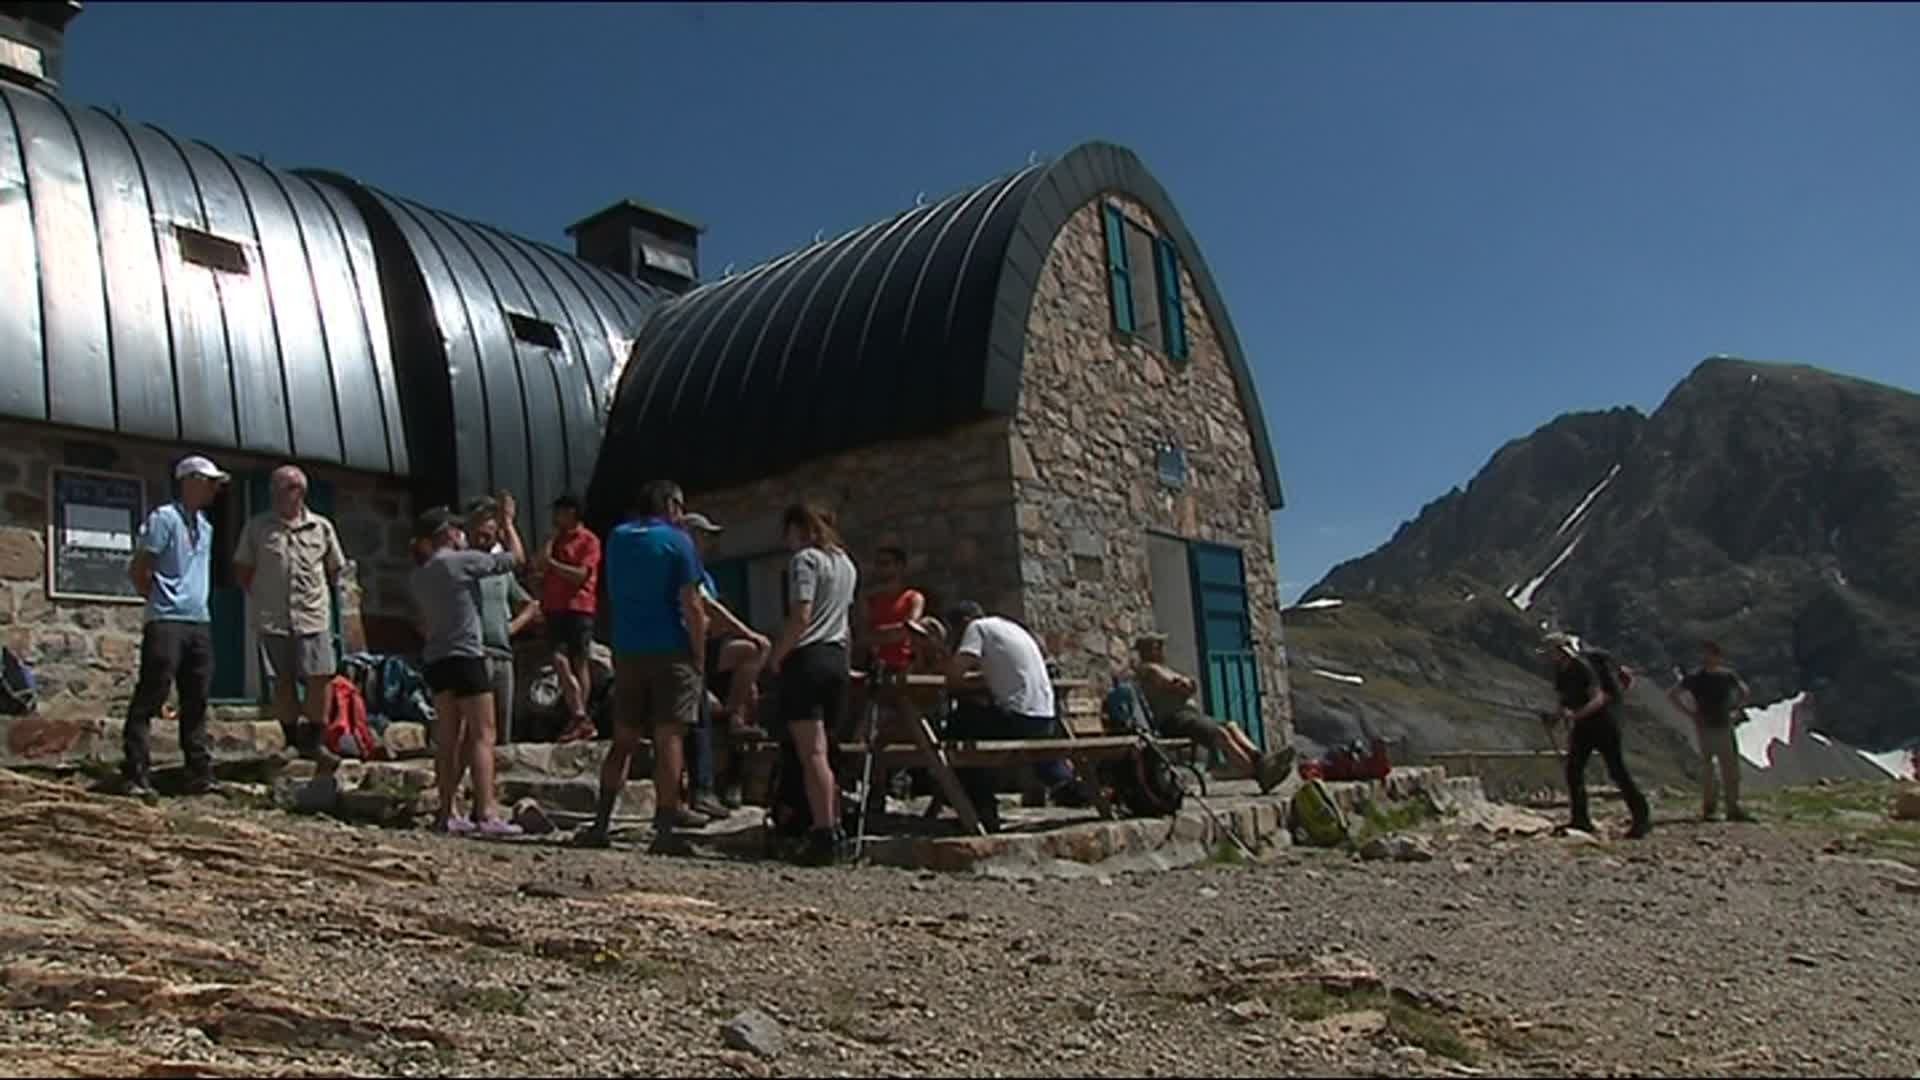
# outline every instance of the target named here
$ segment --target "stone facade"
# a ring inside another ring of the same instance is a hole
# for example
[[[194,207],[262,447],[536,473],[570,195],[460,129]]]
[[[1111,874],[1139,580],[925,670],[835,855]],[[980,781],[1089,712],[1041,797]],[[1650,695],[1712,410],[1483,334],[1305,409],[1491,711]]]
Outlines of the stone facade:
[[[0,639],[33,667],[39,693],[38,717],[14,719],[8,743],[25,739],[32,746],[8,747],[9,758],[65,759],[79,741],[93,741],[105,752],[105,720],[123,716],[136,677],[143,608],[137,604],[50,599],[47,578],[49,466],[66,465],[137,475],[145,481],[147,510],[172,494],[170,464],[188,449],[9,422],[0,426]],[[346,648],[407,648],[413,634],[407,595],[409,500],[401,481],[307,465],[309,476],[333,483],[335,524],[350,562],[342,588],[342,632]],[[270,469],[281,462],[228,452],[212,455],[226,470]]]
[[[1271,527],[1250,431],[1223,348],[1183,259],[1181,290],[1190,357],[1174,362],[1155,344],[1119,334],[1112,327],[1101,201],[1079,208],[1052,244],[1029,315],[1020,409],[1012,429],[1024,612],[1072,674],[1099,678],[1130,662],[1132,639],[1155,626],[1147,530],[1238,548],[1243,553],[1255,648],[1261,667],[1262,715],[1270,747],[1291,736],[1291,716]],[[1155,453],[1169,442],[1185,449],[1188,475],[1183,491],[1169,490],[1158,478]],[[1149,211],[1130,199],[1115,199],[1130,219],[1159,231]]]
[[[952,599],[972,598],[1031,627],[1068,674],[1103,681],[1130,660],[1133,637],[1155,626],[1147,530],[1234,547],[1243,552],[1255,646],[1261,667],[1263,720],[1271,746],[1290,738],[1292,726],[1271,525],[1249,428],[1221,342],[1184,266],[1182,290],[1190,357],[1179,365],[1153,345],[1118,335],[1111,329],[1101,205],[1080,207],[1053,244],[1029,318],[1021,404],[1013,421],[988,421],[930,438],[873,446],[808,463],[749,485],[694,495],[692,506],[729,527],[713,561],[770,555],[780,550],[778,515],[796,497],[815,496],[836,510],[856,561],[865,564],[882,543],[909,550],[912,582],[927,591],[936,611]],[[1184,491],[1169,491],[1158,479],[1154,454],[1171,440],[1185,449],[1189,470]],[[1141,223],[1153,221],[1144,208],[1122,199],[1125,212]]]
[[[714,561],[771,555],[781,551],[780,517],[791,501],[811,497],[834,509],[856,564],[869,566],[879,546],[898,546],[909,552],[909,580],[928,595],[933,612],[960,599],[974,599],[991,609],[1018,614],[1022,608],[1011,467],[1006,422],[992,419],[933,437],[869,447],[812,462],[748,485],[690,496],[692,507],[728,527],[716,549]]]

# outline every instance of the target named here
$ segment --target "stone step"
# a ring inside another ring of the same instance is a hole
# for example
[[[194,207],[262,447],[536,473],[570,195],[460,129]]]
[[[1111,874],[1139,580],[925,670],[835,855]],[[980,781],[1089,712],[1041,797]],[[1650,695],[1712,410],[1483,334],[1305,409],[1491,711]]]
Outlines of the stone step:
[[[366,762],[347,760],[326,771],[312,761],[298,760],[287,763],[276,775],[271,786],[275,806],[297,813],[327,813],[351,820],[403,825],[434,812],[437,803],[432,760]],[[534,798],[544,809],[579,814],[593,814],[598,794],[597,772],[560,777],[504,768],[496,775],[495,788],[501,804],[507,808],[525,798]],[[649,818],[654,810],[653,785],[649,780],[629,781],[615,807],[616,816]]]

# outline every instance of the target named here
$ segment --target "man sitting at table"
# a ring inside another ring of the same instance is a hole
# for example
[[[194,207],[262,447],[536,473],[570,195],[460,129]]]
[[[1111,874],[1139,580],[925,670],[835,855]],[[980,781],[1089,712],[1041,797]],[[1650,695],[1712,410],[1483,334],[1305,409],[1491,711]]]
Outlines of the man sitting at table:
[[[947,664],[947,682],[956,692],[983,691],[986,699],[962,698],[947,726],[946,738],[958,740],[1048,738],[1056,736],[1058,724],[1053,683],[1039,644],[1027,630],[1010,619],[986,614],[979,604],[965,601],[951,609],[946,621],[957,640]],[[990,769],[958,769],[959,778],[984,827],[991,832],[999,829],[994,773]],[[1035,764],[1035,771],[1051,791],[1057,791],[1074,780],[1067,761],[1056,759]]]
[[[1158,733],[1165,737],[1185,738],[1221,754],[1258,782],[1263,793],[1269,792],[1286,778],[1295,754],[1290,746],[1262,756],[1244,732],[1231,722],[1221,723],[1207,716],[1191,700],[1198,688],[1195,680],[1166,665],[1166,635],[1157,633],[1144,635],[1136,641],[1137,661],[1133,673]]]

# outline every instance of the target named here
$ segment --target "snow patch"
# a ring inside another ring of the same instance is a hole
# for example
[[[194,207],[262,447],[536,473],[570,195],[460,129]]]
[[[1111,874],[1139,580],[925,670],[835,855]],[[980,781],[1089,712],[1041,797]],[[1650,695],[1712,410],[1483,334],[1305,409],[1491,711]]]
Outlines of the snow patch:
[[[1335,608],[1344,605],[1344,600],[1337,598],[1321,598],[1295,605],[1295,610],[1315,610]]]
[[[1893,778],[1903,780],[1920,779],[1914,771],[1913,751],[1906,750],[1875,753],[1861,750],[1855,750],[1861,757]]]
[[[1612,481],[1617,476],[1621,466],[1616,463],[1606,475],[1567,516],[1553,534],[1557,536],[1567,531],[1584,513],[1598,496]]]
[[[1322,669],[1314,668],[1313,673],[1329,679],[1353,685],[1364,685],[1365,680],[1362,676],[1337,673]]]
[[[1513,593],[1509,593],[1509,599],[1521,610],[1529,610],[1538,590],[1552,573],[1560,567],[1579,545],[1584,538],[1584,534],[1580,534],[1566,547],[1541,574]]]
[[[1783,745],[1791,745],[1796,709],[1807,699],[1804,691],[1792,697],[1761,708],[1748,710],[1748,721],[1736,727],[1735,732],[1740,756],[1758,768],[1765,769],[1770,767],[1772,762],[1772,745],[1777,742]]]

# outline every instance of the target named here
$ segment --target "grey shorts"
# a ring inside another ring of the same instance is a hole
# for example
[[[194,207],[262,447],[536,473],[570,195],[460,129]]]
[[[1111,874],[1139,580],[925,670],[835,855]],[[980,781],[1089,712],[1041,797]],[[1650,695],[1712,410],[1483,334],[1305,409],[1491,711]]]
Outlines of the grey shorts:
[[[671,654],[621,654],[615,658],[614,713],[618,724],[631,730],[688,729],[698,722],[704,690],[700,674],[687,656]]]
[[[298,635],[263,634],[259,637],[263,673],[270,682],[286,678],[302,679],[329,678],[336,673],[337,665],[330,633]]]
[[[510,657],[489,656],[487,662],[489,679],[493,691],[496,726],[496,744],[505,745],[511,741],[514,708],[515,677],[514,660]]]

